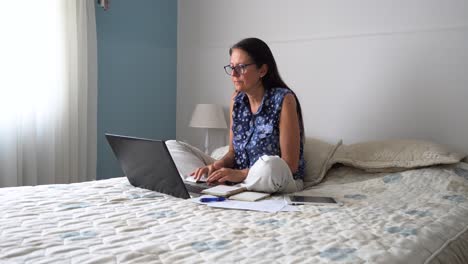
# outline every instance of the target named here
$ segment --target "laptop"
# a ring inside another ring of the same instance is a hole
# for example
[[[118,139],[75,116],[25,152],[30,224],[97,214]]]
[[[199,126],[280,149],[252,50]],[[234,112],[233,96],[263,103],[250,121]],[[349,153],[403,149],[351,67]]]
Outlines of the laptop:
[[[184,181],[182,176],[180,175],[164,141],[109,134],[105,134],[106,138],[129,181],[133,186],[143,188],[162,193],[185,199],[200,196],[201,191],[211,187],[204,183],[196,183]]]

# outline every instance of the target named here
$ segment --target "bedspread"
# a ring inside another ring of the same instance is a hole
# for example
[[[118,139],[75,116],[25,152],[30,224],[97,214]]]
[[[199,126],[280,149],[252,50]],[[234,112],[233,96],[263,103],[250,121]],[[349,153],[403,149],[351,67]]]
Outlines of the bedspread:
[[[372,174],[345,167],[332,169],[323,183],[303,192],[310,195],[325,195],[335,197],[343,206],[299,206],[300,212],[287,212],[269,213],[249,211],[217,209],[131,186],[125,178],[120,178],[64,185],[49,185],[7,188],[0,189],[0,262],[13,263],[260,263],[420,263],[430,262],[467,261],[466,256],[456,250],[467,251],[468,201],[468,164],[460,163],[454,165],[440,166],[407,171],[398,173]]]

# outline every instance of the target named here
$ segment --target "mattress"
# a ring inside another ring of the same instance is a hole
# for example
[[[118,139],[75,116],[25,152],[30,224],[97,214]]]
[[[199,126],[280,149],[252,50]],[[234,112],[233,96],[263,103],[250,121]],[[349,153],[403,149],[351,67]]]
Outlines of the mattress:
[[[454,165],[439,166],[396,173],[372,174],[346,167],[332,168],[323,183],[303,192],[310,195],[326,195],[335,197],[343,205],[339,206],[299,206],[300,211],[271,213],[213,208],[131,186],[125,178],[120,178],[72,184],[6,188],[0,189],[0,262],[13,263],[256,263],[468,263],[468,257],[468,163],[459,163]]]

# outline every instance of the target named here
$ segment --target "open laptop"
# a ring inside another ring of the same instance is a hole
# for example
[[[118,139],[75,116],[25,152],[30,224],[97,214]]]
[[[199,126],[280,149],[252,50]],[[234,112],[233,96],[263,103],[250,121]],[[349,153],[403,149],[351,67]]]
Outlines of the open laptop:
[[[179,173],[164,141],[131,137],[119,135],[105,134],[107,140],[112,149],[129,181],[133,186],[147,189],[163,193],[184,199],[199,196],[202,190],[211,187],[204,183],[195,183],[184,181],[182,177]]]

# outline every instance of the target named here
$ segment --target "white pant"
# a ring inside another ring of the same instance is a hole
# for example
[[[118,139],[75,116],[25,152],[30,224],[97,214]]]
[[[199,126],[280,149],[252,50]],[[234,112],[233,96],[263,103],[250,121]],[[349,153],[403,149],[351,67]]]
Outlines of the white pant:
[[[269,193],[281,192],[284,193],[290,193],[300,191],[303,189],[303,180],[294,180],[290,169],[286,162],[278,156],[271,156],[263,155],[258,159],[250,169],[248,174],[242,185],[246,187],[248,190]]]
[[[284,160],[277,156],[270,156],[264,155],[257,160],[257,161],[250,169],[247,177],[242,184],[252,191],[271,193],[278,192],[288,193],[300,191],[303,189],[303,180],[294,180],[288,165]],[[213,163],[215,160],[198,149],[186,143],[173,140],[168,140],[166,144],[180,174],[184,176],[184,177],[199,167]]]

